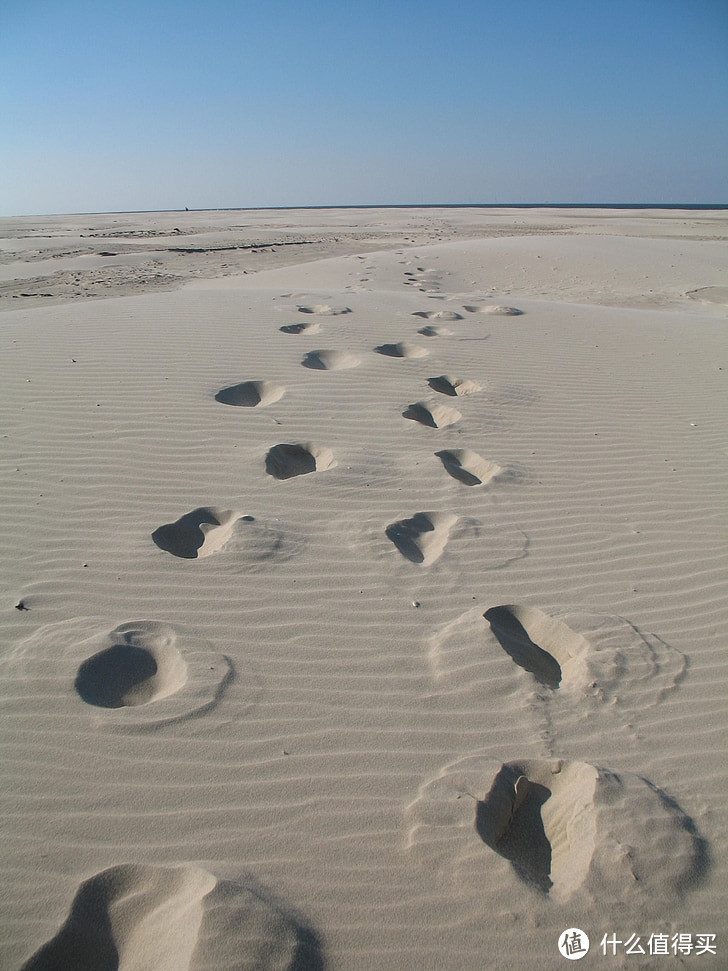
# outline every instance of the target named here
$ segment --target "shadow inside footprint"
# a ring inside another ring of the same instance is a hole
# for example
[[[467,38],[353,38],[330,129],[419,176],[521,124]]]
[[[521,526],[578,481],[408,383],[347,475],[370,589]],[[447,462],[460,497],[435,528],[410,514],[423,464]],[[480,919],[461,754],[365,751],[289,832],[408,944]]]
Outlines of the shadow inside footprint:
[[[248,381],[219,390],[215,396],[215,400],[221,403],[234,406],[250,407],[263,406],[270,404],[280,399],[285,392],[284,388],[267,381]]]
[[[315,472],[317,467],[314,455],[302,445],[294,444],[279,444],[270,449],[266,457],[266,472],[278,479],[285,479],[308,473]]]
[[[523,625],[507,606],[491,607],[483,616],[489,623],[494,634],[503,648],[519,666],[533,675],[539,683],[552,689],[557,689],[561,683],[562,675],[561,666],[555,658],[533,641]]]
[[[425,557],[421,544],[423,534],[435,531],[435,526],[426,515],[419,513],[411,519],[390,524],[385,531],[386,535],[395,545],[401,554],[407,559],[415,563],[424,563]]]
[[[316,333],[320,330],[321,326],[319,323],[309,322],[302,322],[283,326],[279,328],[281,332],[291,335],[299,335],[303,333]]]
[[[428,565],[438,559],[443,552],[448,541],[450,530],[457,521],[458,517],[452,513],[432,512],[419,512],[411,518],[393,523],[386,527],[385,534],[406,559],[414,563]]]
[[[116,708],[144,703],[144,685],[151,685],[151,680],[157,673],[157,664],[151,653],[133,645],[119,644],[111,647],[90,658],[81,665],[75,683],[76,691],[86,703],[99,707]]]
[[[220,548],[229,538],[239,515],[232,510],[221,510],[215,507],[201,507],[182,516],[177,521],[160,526],[152,534],[153,541],[161,549],[177,557],[189,559],[206,556]]]
[[[185,685],[188,675],[187,664],[174,642],[176,638],[173,631],[165,631],[162,625],[140,624],[123,625],[111,634],[114,640],[110,646],[88,658],[79,667],[75,681],[75,688],[82,699],[88,704],[104,708],[134,707],[164,698],[178,691]]]
[[[552,886],[551,876],[552,846],[546,834],[540,808],[551,798],[551,791],[545,786],[522,777],[512,780],[514,795],[520,782],[527,790],[521,802],[516,796],[506,801],[506,817],[495,821],[492,815],[492,792],[486,801],[478,800],[475,825],[478,833],[484,842],[512,864],[519,877],[544,893],[548,893]]]

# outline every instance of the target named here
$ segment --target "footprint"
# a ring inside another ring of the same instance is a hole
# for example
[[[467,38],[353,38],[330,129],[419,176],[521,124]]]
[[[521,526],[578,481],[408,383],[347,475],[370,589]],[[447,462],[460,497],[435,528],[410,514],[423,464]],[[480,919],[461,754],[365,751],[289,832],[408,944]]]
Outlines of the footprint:
[[[258,887],[219,879],[204,868],[190,864],[171,867],[142,864],[121,864],[100,872],[81,884],[70,907],[69,915],[57,934],[25,963],[20,971],[149,971],[192,971],[203,967],[208,971],[226,968],[264,968],[274,967],[323,969],[325,963],[318,937],[313,929]]]
[[[561,760],[526,760],[503,764],[484,799],[477,801],[475,827],[484,843],[509,861],[521,880],[563,902],[580,892],[599,900],[607,887],[613,900],[646,896],[654,906],[656,896],[665,901],[679,897],[686,887],[697,881],[707,868],[706,848],[693,823],[671,798],[647,780],[627,773],[620,775],[584,762],[565,762]]]
[[[451,529],[459,519],[455,514],[442,512],[420,512],[410,519],[399,521],[389,525],[384,532],[406,559],[426,566],[436,561],[442,554],[448,541]]]
[[[620,710],[633,719],[677,689],[687,670],[687,657],[654,634],[640,629],[623,617],[573,608],[552,616],[533,606],[503,605],[487,609],[473,608],[432,634],[430,653],[434,676],[460,679],[460,672],[467,669],[470,689],[482,694],[495,677],[510,681],[514,691],[519,684],[531,694],[550,721],[567,719],[566,725],[585,716],[604,718],[606,712],[610,719],[609,727],[619,724]],[[504,667],[507,657],[514,664]]]
[[[441,460],[446,470],[452,477],[469,486],[475,486],[488,483],[503,471],[500,466],[483,458],[473,451],[466,449],[457,449],[453,450],[442,450],[435,453]]]
[[[74,682],[76,693],[87,705],[110,712],[103,717],[106,723],[132,728],[170,723],[208,712],[217,705],[233,675],[232,663],[226,656],[210,651],[201,650],[199,640],[170,624],[152,621],[136,621],[120,625],[99,641],[96,637],[91,642],[100,648],[84,660],[78,667]]]
[[[443,375],[436,377],[432,377],[428,379],[428,385],[434,390],[440,393],[450,396],[464,396],[475,393],[483,389],[480,384],[468,379],[464,379],[450,375]]]
[[[380,354],[385,356],[397,358],[421,358],[430,354],[427,349],[409,341],[402,341],[397,343],[383,344],[375,347],[375,351]]]
[[[212,725],[212,714],[234,682],[236,699],[246,710],[254,706],[260,690],[259,678],[242,657],[235,667],[227,656],[214,650],[198,632],[167,622],[140,620],[123,623],[111,630],[105,617],[75,617],[59,623],[46,625],[17,645],[12,656],[3,665],[3,683],[16,704],[29,717],[55,719],[82,737],[85,732],[107,729],[115,734],[151,730],[205,715]],[[30,691],[28,685],[44,685]]]
[[[464,309],[470,313],[477,313],[500,316],[514,316],[521,315],[525,312],[513,307],[491,304],[477,304],[475,305],[464,305]]]
[[[233,510],[222,510],[217,507],[200,507],[184,515],[175,522],[163,525],[152,533],[152,539],[159,548],[180,558],[200,558],[208,556],[222,548],[232,535],[236,523],[243,515]]]
[[[310,369],[323,370],[340,370],[354,368],[360,364],[360,359],[347,351],[339,350],[316,350],[308,352],[302,362],[302,365]]]
[[[299,444],[288,444],[282,443],[272,447],[266,455],[266,472],[277,479],[286,479],[308,473],[327,470],[335,467],[337,463],[331,450],[325,447],[316,446],[311,443]]]
[[[449,328],[444,326],[434,325],[426,325],[418,330],[418,333],[427,337],[436,337],[453,336],[453,331]]]
[[[444,310],[438,311],[418,311],[413,313],[413,315],[428,320],[442,320],[449,321],[462,320],[464,316],[454,311]]]
[[[471,881],[489,896],[505,890],[507,871],[500,872],[494,858],[486,861],[487,871],[483,871],[482,847],[508,861],[517,879],[559,904],[568,902],[594,908],[602,918],[625,912],[658,914],[668,912],[688,890],[703,879],[709,867],[708,847],[693,821],[670,796],[648,780],[632,773],[617,773],[586,762],[555,759],[525,759],[499,764],[478,754],[451,762],[420,787],[417,797],[405,810],[410,825],[408,847],[431,866],[456,870],[459,885]],[[494,779],[483,797],[472,794],[483,791],[483,779]],[[474,816],[471,794],[476,802]]]
[[[300,313],[324,316],[334,316],[352,313],[351,308],[344,306],[331,306],[327,304],[316,304],[314,305],[298,305],[297,309]]]
[[[285,393],[285,387],[268,381],[248,381],[219,390],[214,399],[222,404],[247,407],[264,407],[281,399]]]
[[[585,671],[583,656],[588,650],[588,642],[564,623],[545,614],[536,608],[513,605],[492,607],[485,612],[484,616],[502,647],[520,667],[532,674],[540,684],[557,690],[564,676],[578,683],[583,683]]]
[[[300,335],[304,333],[311,334],[318,333],[321,329],[321,325],[319,322],[309,321],[279,327],[281,332],[291,335]]]
[[[460,420],[462,416],[460,412],[451,407],[443,405],[421,401],[410,405],[402,414],[405,418],[416,421],[428,427],[435,428],[442,428],[453,424]]]
[[[143,705],[160,700],[180,690],[187,682],[187,666],[175,642],[174,632],[164,626],[145,624],[128,624],[115,630],[112,637],[115,643],[89,658],[80,666],[75,682],[76,691],[87,704],[112,709]]]

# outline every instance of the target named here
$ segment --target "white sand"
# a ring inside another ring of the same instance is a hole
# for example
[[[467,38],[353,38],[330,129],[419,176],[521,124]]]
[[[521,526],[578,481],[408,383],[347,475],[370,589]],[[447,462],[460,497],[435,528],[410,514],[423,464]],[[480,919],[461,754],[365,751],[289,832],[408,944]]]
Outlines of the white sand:
[[[557,938],[568,927],[584,928],[605,968],[682,966],[679,957],[600,956],[601,937],[658,934],[716,934],[718,954],[684,957],[695,968],[725,967],[728,960],[726,649],[728,638],[727,422],[728,218],[725,213],[485,210],[335,210],[288,212],[184,213],[1,220],[0,315],[3,347],[0,704],[3,749],[0,859],[0,967],[198,971],[226,968],[383,969],[560,968]]]

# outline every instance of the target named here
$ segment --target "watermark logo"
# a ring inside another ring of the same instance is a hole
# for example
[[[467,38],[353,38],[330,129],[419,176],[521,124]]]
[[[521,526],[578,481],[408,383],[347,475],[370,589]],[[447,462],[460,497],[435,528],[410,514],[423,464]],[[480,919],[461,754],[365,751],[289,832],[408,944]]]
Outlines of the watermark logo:
[[[558,944],[558,949],[562,956],[569,960],[574,961],[582,958],[589,952],[589,939],[586,933],[581,929],[572,927],[564,931],[559,935]]]

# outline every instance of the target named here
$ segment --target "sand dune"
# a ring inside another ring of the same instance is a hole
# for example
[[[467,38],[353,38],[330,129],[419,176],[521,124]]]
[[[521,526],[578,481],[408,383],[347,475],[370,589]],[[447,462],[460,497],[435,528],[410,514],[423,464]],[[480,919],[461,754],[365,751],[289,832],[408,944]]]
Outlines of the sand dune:
[[[97,215],[1,221],[0,313],[4,340],[0,650],[0,725],[2,733],[0,968],[370,971],[561,968],[556,940],[570,926],[586,929],[597,956],[602,935],[716,933],[719,955],[684,958],[697,967],[722,967],[726,925],[725,663],[728,544],[724,521],[727,243],[724,212],[368,209]],[[603,961],[651,968],[650,959],[624,956]]]
[[[257,890],[218,879],[198,866],[158,867],[141,864],[124,864],[109,868],[83,882],[74,898],[67,919],[57,934],[23,965],[23,971],[48,971],[71,967],[80,971],[111,971],[118,968],[145,971],[152,967],[164,971],[189,971],[213,968],[307,967],[315,970],[323,967],[317,936]]]

